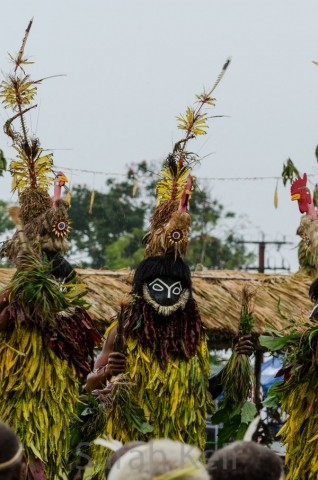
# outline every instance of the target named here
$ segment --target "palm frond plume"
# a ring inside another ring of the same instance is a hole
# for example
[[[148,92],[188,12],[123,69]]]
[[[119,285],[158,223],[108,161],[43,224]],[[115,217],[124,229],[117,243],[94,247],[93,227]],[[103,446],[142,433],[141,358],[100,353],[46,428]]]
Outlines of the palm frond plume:
[[[184,115],[177,116],[178,128],[185,131],[185,136],[174,145],[172,152],[167,157],[160,173],[156,188],[157,205],[151,220],[151,228],[145,239],[146,249],[145,256],[165,255],[171,253],[175,256],[184,256],[186,253],[191,222],[188,212],[188,206],[195,179],[191,174],[193,165],[198,162],[198,156],[186,149],[189,141],[207,133],[209,116],[204,107],[215,106],[215,99],[212,95],[215,89],[223,77],[230,63],[228,58],[212,88],[196,96],[196,107],[188,106]]]
[[[25,54],[25,48],[33,20],[31,20],[28,25],[20,48],[16,57],[10,54],[9,57],[14,66],[13,72],[8,75],[6,80],[2,81],[0,87],[0,97],[5,108],[11,110],[13,114],[5,123],[4,128],[5,133],[12,139],[17,158],[10,163],[9,169],[13,177],[12,190],[22,191],[28,187],[46,190],[51,182],[50,176],[52,172],[53,162],[53,153],[48,153],[44,154],[38,139],[30,135],[26,122],[25,116],[27,112],[37,107],[35,100],[37,91],[37,87],[44,79],[32,80],[29,75],[25,71],[25,67],[33,62],[29,61]],[[19,131],[15,130],[14,122],[19,119],[20,126]]]
[[[9,170],[12,176],[12,192],[17,191],[20,205],[19,224],[15,222],[17,226],[17,232],[11,240],[5,242],[0,251],[0,257],[8,257],[11,261],[15,262],[21,246],[21,231],[31,245],[37,243],[44,251],[57,252],[65,252],[68,247],[67,239],[70,229],[68,214],[69,203],[60,197],[62,188],[68,180],[62,172],[53,173],[53,152],[48,153],[41,147],[39,139],[32,134],[27,124],[26,114],[38,106],[35,102],[38,86],[45,78],[32,80],[25,68],[34,62],[29,61],[25,53],[26,44],[32,25],[31,19],[26,30],[19,50],[16,56],[8,54],[14,68],[0,84],[0,98],[5,109],[10,110],[11,115],[4,125],[4,131],[12,139],[12,145],[16,155],[9,165]],[[54,180],[54,198],[52,199],[48,190]]]

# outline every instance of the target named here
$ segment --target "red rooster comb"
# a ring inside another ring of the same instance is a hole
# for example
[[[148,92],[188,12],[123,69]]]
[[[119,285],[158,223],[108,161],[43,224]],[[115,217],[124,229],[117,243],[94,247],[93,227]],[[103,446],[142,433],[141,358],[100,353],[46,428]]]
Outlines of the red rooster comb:
[[[299,177],[292,182],[291,189],[291,201],[297,200],[299,209],[301,213],[305,213],[309,215],[316,220],[317,216],[309,188],[307,186],[307,175],[308,174],[304,173],[303,178]]]
[[[300,194],[302,189],[306,188],[307,182],[307,175],[308,174],[304,173],[303,178],[299,177],[294,180],[291,185],[291,194],[292,198],[295,194]],[[294,198],[291,199],[294,200]]]

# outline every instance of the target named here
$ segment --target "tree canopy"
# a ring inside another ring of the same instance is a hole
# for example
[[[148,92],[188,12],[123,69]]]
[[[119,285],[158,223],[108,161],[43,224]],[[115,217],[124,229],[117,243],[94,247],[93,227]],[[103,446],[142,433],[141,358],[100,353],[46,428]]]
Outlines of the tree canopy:
[[[127,175],[124,180],[108,179],[106,183],[107,193],[95,192],[88,188],[78,186],[73,189],[70,213],[72,224],[72,253],[81,256],[80,265],[85,266],[114,269],[125,268],[135,268],[143,257],[144,249],[142,245],[142,239],[147,230],[147,223],[155,204],[155,184],[157,179],[152,172],[153,168],[144,162],[128,167]],[[226,212],[221,204],[217,200],[212,198],[209,191],[196,188],[193,193],[190,204],[190,210],[192,221],[192,230],[187,259],[191,267],[213,268],[218,269],[222,268],[235,269],[244,268],[254,260],[253,254],[247,254],[243,245],[236,243],[235,233],[230,228],[222,239],[216,237],[213,233],[217,224],[221,221],[235,217],[234,212]]]
[[[3,176],[3,173],[6,169],[7,162],[6,161],[3,150],[0,149],[0,176]]]
[[[7,204],[4,200],[0,200],[0,235],[7,234],[9,235],[14,228],[14,224],[11,220],[8,211]]]
[[[72,189],[70,215],[72,229],[70,237],[71,248],[68,254],[74,264],[83,267],[116,269],[127,268],[135,268],[145,255],[142,240],[148,229],[149,220],[155,205],[155,186],[158,179],[154,172],[155,168],[144,161],[128,167],[126,175],[121,179],[109,178],[106,183],[104,192],[78,185]],[[226,211],[223,205],[213,198],[208,186],[196,185],[190,201],[190,210],[192,225],[190,240],[186,259],[191,268],[226,269],[245,269],[255,260],[254,254],[248,253],[242,243],[237,243],[237,233],[226,224],[235,218],[235,212]],[[7,204],[0,200],[0,234],[2,239],[9,238],[14,229],[7,210]],[[219,224],[226,225],[221,239],[215,233]]]

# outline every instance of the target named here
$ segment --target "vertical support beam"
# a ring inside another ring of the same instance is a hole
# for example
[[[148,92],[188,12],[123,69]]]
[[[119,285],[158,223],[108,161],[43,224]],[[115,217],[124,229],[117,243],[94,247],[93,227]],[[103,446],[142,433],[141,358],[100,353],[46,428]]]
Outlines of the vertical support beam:
[[[260,348],[256,348],[255,355],[255,364],[254,368],[255,380],[255,402],[258,414],[261,411],[262,407],[261,385],[261,368],[263,360],[263,353]]]
[[[265,242],[263,241],[259,243],[259,261],[258,272],[260,273],[264,273],[265,271]]]

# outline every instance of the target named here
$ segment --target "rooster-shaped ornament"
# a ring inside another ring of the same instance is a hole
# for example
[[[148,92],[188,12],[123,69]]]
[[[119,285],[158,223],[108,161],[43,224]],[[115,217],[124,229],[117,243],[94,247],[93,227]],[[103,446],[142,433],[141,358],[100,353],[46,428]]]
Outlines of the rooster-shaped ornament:
[[[26,240],[32,244],[35,242],[46,252],[66,252],[68,248],[68,237],[70,229],[68,217],[68,212],[69,206],[68,202],[61,197],[61,192],[62,188],[68,180],[63,172],[58,172],[54,180],[54,195],[52,199],[47,192],[40,190],[33,191],[29,188],[22,193],[23,201],[19,209],[14,209],[14,215],[11,216],[17,227],[17,231],[10,240],[5,241],[0,249],[0,257],[7,257],[14,263],[21,248],[19,231],[22,227]],[[34,202],[34,196],[39,197],[41,201]],[[32,208],[29,207],[31,202]]]
[[[304,214],[301,218],[300,224],[297,230],[297,234],[303,239],[312,257],[315,267],[318,268],[318,219],[317,214],[311,193],[307,185],[307,175],[305,172],[302,177],[298,177],[292,182],[291,189],[291,200],[297,200],[299,209],[302,214]]]

